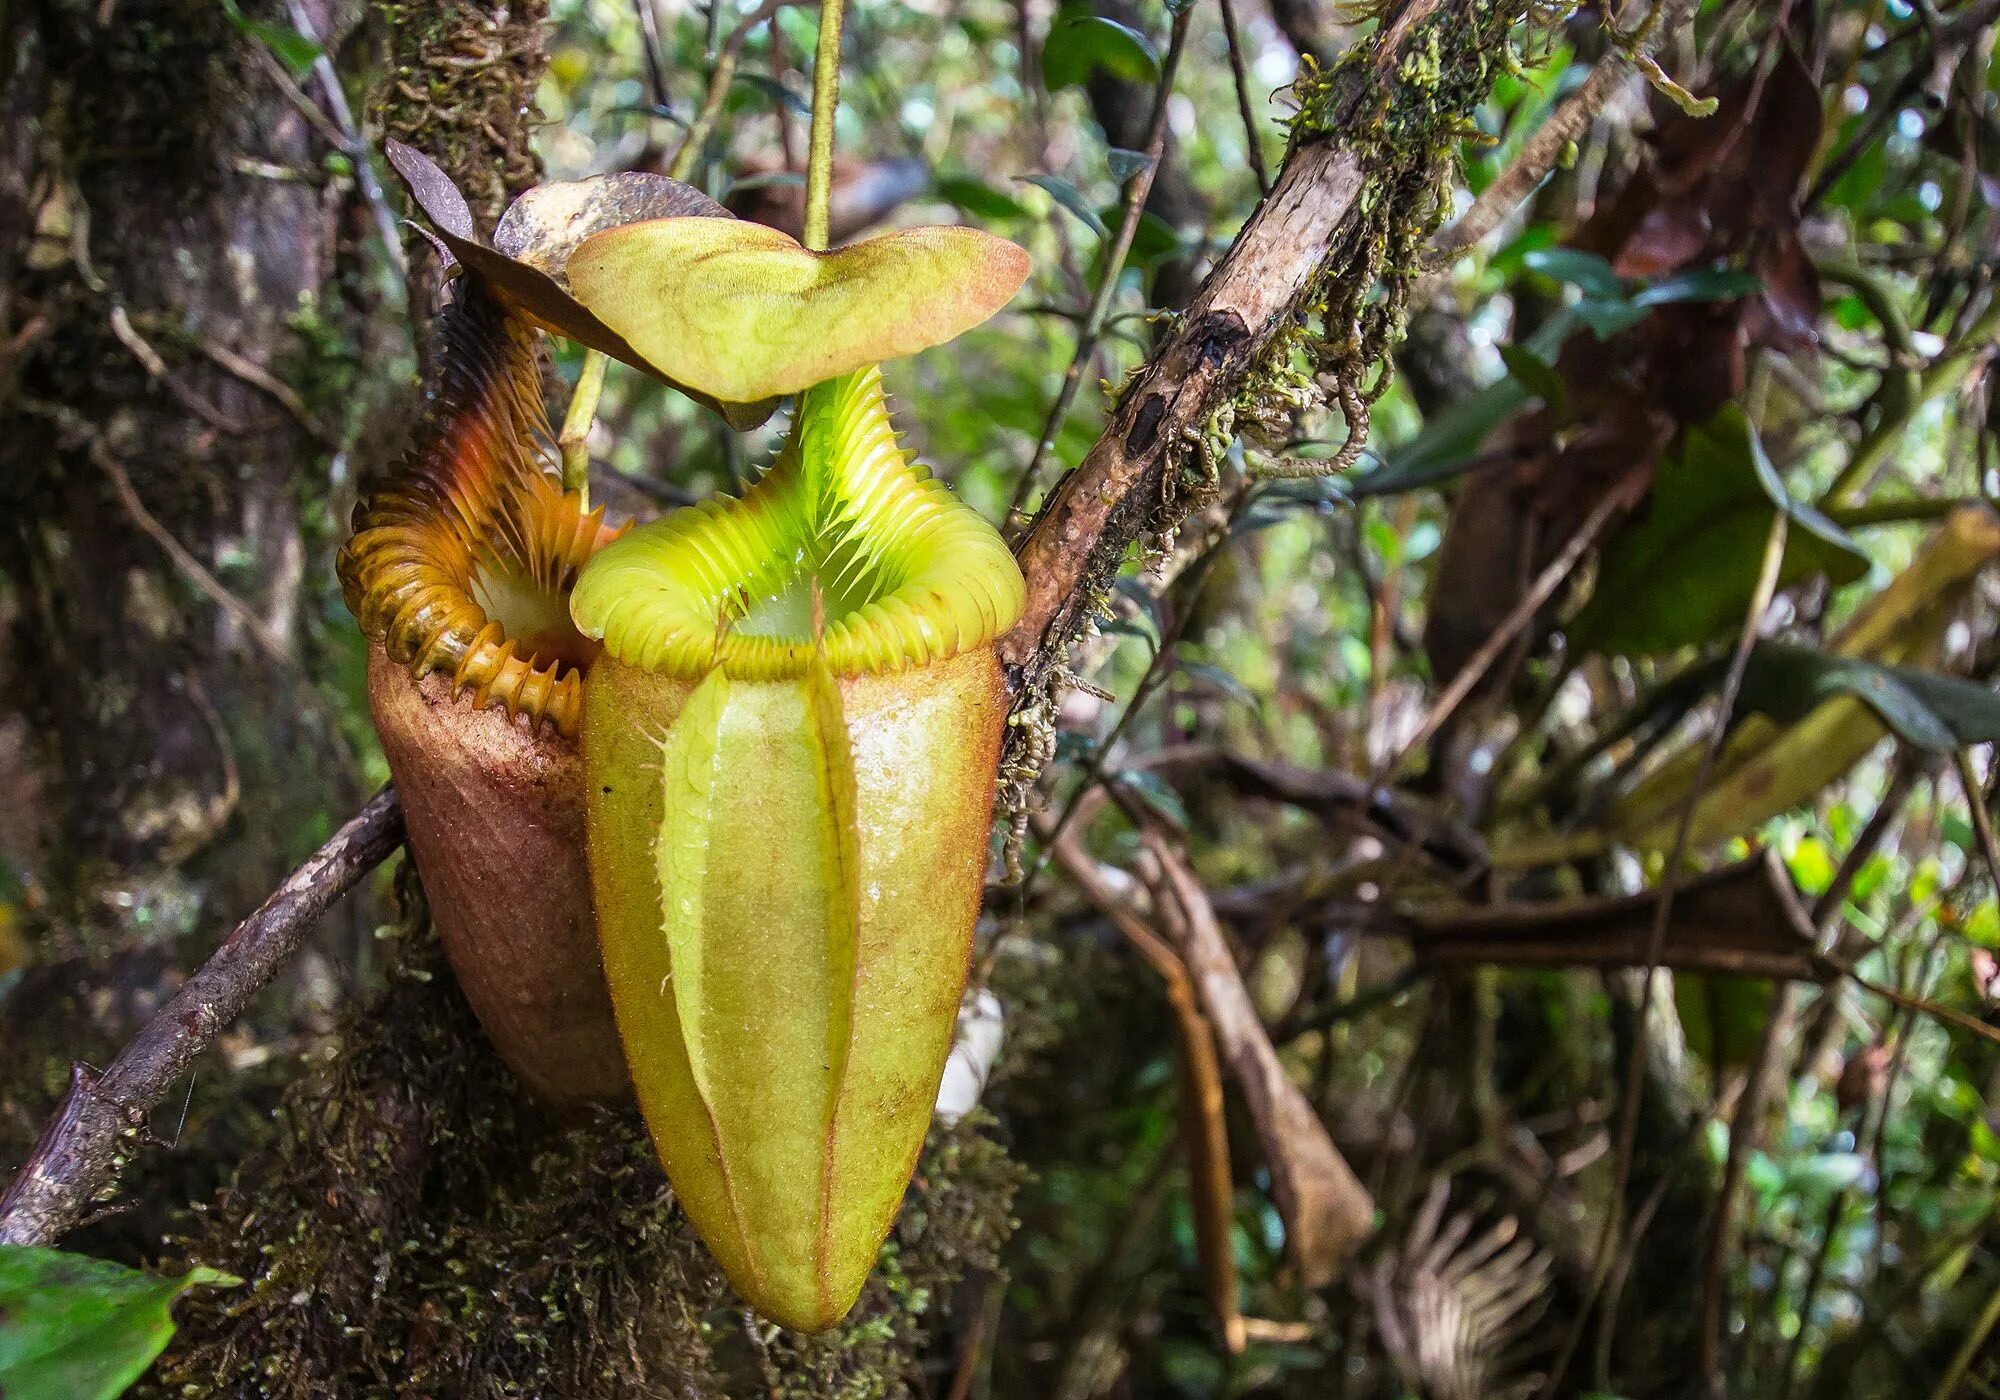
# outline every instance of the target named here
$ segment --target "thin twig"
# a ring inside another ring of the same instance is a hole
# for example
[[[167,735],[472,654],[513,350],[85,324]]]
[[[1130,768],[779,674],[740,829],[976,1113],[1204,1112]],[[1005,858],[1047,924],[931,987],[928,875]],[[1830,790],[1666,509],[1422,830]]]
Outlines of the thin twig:
[[[1143,529],[1156,528],[1170,460],[1179,460],[1218,405],[1236,390],[1308,293],[1367,185],[1361,148],[1341,139],[1348,122],[1366,123],[1362,103],[1384,101],[1414,33],[1445,11],[1468,24],[1478,17],[1471,0],[1411,0],[1367,42],[1372,52],[1326,132],[1296,141],[1266,198],[1210,273],[1180,319],[1165,333],[1155,354],[1130,377],[1085,460],[1055,485],[1015,554],[1029,585],[1025,608],[997,647],[1015,695],[1039,695],[1058,673],[1070,643],[1087,627],[1100,589]]]
[[[1080,803],[1095,790],[1115,749],[1134,720],[1173,671],[1172,662],[1181,639],[1195,612],[1193,602],[1228,539],[1229,532],[1253,494],[1247,483],[1231,503],[1217,539],[1179,577],[1186,582],[1186,603],[1175,610],[1174,618],[1152,654],[1131,699],[1101,743],[1097,745],[1072,796],[1055,823],[1050,840],[1060,839],[1075,817]],[[1019,899],[1026,902],[1047,862],[1039,860],[1023,881]]]
[[[1131,177],[1126,189],[1123,214],[1117,234],[1106,253],[1098,285],[1061,386],[1030,459],[1017,483],[1004,518],[1010,523],[1019,517],[1037,478],[1042,463],[1052,449],[1078,392],[1083,372],[1094,355],[1161,161],[1164,157],[1169,105],[1194,8],[1190,3],[1175,18],[1150,117],[1144,165]]]
[[[72,1066],[70,1086],[58,1110],[0,1201],[0,1244],[50,1245],[80,1223],[89,1207],[113,1191],[125,1154],[125,1139],[143,1132],[147,1115],[292,954],[328,908],[385,859],[403,840],[402,812],[394,788],[385,786],[220,944],[218,948],[125,1047],[102,1075],[79,1063]]]
[[[1238,107],[1244,126],[1247,153],[1260,195],[1269,194],[1270,182],[1249,84],[1249,76],[1233,0],[1220,0],[1220,11],[1231,64]]]
[[[669,165],[668,174],[677,180],[688,180],[718,122],[722,107],[733,81],[742,50],[750,34],[792,0],[766,0],[736,24],[717,49],[704,101]]]
[[[149,376],[163,384],[183,407],[220,432],[234,436],[242,436],[248,431],[245,425],[184,383],[168,367],[164,358],[138,330],[123,305],[114,303],[109,312],[109,324],[114,336],[139,362]]]
[[[1532,585],[1458,672],[1415,731],[1382,770],[1383,775],[1393,774],[1419,747],[1433,737],[1520,632],[1569,577],[1617,513],[1635,503],[1646,482],[1636,473],[1606,493],[1554,560],[1539,573]]]
[[[1127,811],[1140,825],[1142,839],[1158,864],[1163,882],[1163,913],[1177,906],[1180,947],[1228,1063],[1249,1105],[1270,1170],[1274,1198],[1286,1224],[1287,1245],[1308,1288],[1326,1286],[1370,1231],[1374,1207],[1371,1197],[1339,1151],[1316,1112],[1286,1072],[1255,1009],[1205,891],[1183,859],[1145,810]]]
[[[1227,1348],[1233,1355],[1243,1351],[1247,1340],[1240,1308],[1230,1225],[1234,1207],[1222,1089],[1213,1028],[1201,1009],[1186,962],[1165,939],[1147,925],[1115,891],[1072,834],[1051,843],[1057,859],[1090,901],[1118,928],[1162,978],[1175,1019],[1183,1123],[1182,1136],[1188,1155],[1191,1203],[1204,1288]]]
[[[1960,1394],[1960,1389],[1974,1363],[1979,1357],[1989,1338],[2000,1325],[2000,1288],[1996,1288],[1949,1363],[1945,1372],[1931,1394],[1931,1400],[1951,1400]]]
[[[307,432],[324,443],[334,444],[338,439],[316,421],[299,392],[255,362],[218,343],[202,340],[198,346],[204,354],[223,369],[264,392],[283,406]]]
[[[1954,752],[1956,768],[1970,811],[1979,847],[1985,861],[1989,877],[1993,883],[1996,895],[2000,895],[2000,843],[1997,842],[1985,793],[1972,767],[1968,752],[1962,748]]]
[[[222,584],[144,505],[129,478],[100,438],[92,441],[89,453],[110,482],[129,518],[165,553],[178,571],[240,624],[260,652],[273,663],[289,671],[297,665],[287,647],[255,610]]]
[[[1761,621],[1775,594],[1790,518],[1783,512],[1774,513],[1759,574],[1721,691],[1716,718],[1703,745],[1700,761],[1679,815],[1675,838],[1662,873],[1633,1027],[1632,1046],[1628,1054],[1610,1202],[1598,1236],[1594,1273],[1602,1285],[1636,1149],[1639,1101],[1643,1092],[1650,1012],[1656,976],[1701,794],[1706,790],[1715,760],[1734,713],[1736,702]],[[1551,1368],[1539,1394],[1544,1397],[1556,1395],[1598,1300],[1595,1296],[1578,1309],[1556,1362]]]
[[[286,0],[287,17],[292,26],[319,49],[311,69],[321,88],[325,108],[342,135],[342,147],[354,168],[356,181],[373,218],[387,255],[400,278],[407,274],[407,263],[395,216],[376,177],[369,147],[358,129],[338,75],[319,38],[313,19],[301,0]]]

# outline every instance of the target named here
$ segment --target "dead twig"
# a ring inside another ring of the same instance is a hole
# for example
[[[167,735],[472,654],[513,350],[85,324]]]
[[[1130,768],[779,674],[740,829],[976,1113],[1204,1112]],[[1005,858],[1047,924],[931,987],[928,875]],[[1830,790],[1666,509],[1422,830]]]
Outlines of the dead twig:
[[[138,495],[127,474],[100,439],[92,439],[90,455],[109,480],[121,505],[136,526],[159,546],[180,573],[242,626],[246,634],[271,663],[290,672],[296,666],[289,649],[257,612],[225,586],[152,514]]]
[[[1643,495],[1649,483],[1642,474],[1634,473],[1605,494],[1554,560],[1544,568],[1508,614],[1467,661],[1412,734],[1379,772],[1383,778],[1397,771],[1409,757],[1434,736],[1484,677],[1488,670],[1569,577],[1620,510],[1631,508]]]
[[[1307,1287],[1326,1287],[1369,1233],[1374,1202],[1334,1144],[1322,1121],[1284,1069],[1258,1016],[1205,892],[1174,846],[1143,812],[1138,812],[1142,837],[1158,866],[1165,897],[1158,902],[1172,929],[1216,1031],[1224,1058],[1245,1094],[1271,1174],[1274,1199],[1286,1224],[1287,1244]]]
[[[1080,465],[1055,486],[1015,553],[1029,585],[1024,613],[998,646],[1016,694],[1038,694],[1059,671],[1068,647],[1092,615],[1099,586],[1112,576],[1130,545],[1155,519],[1167,467],[1244,377],[1299,306],[1367,183],[1360,157],[1353,148],[1329,136],[1299,143],[1266,198],[1151,359],[1131,376],[1103,432]],[[1409,34],[1449,0],[1411,0],[1375,41],[1374,84],[1390,82]]]
[[[1017,482],[1005,519],[1010,526],[1027,502],[1044,461],[1054,445],[1077,394],[1085,368],[1094,355],[1165,150],[1168,109],[1194,8],[1189,4],[1174,19],[1168,52],[1163,62],[1150,117],[1144,163],[1128,182],[1120,227],[1105,256],[1101,275],[1070,362],[1030,459]]]
[[[164,1007],[139,1031],[101,1075],[79,1062],[72,1067],[70,1089],[0,1201],[0,1244],[49,1245],[77,1226],[93,1203],[107,1199],[115,1189],[128,1138],[143,1133],[149,1113],[283,965],[330,906],[384,860],[403,840],[403,815],[394,788],[384,787],[225,939]]]
[[[723,104],[733,82],[742,51],[750,34],[793,0],[765,0],[757,9],[742,18],[731,30],[717,50],[703,104],[688,129],[669,166],[668,174],[675,179],[687,182],[718,122]]]
[[[1790,518],[1782,511],[1774,513],[1759,573],[1720,693],[1717,715],[1703,746],[1699,764],[1682,806],[1673,843],[1662,874],[1633,1029],[1632,1045],[1627,1061],[1613,1178],[1615,1185],[1598,1239],[1596,1275],[1604,1279],[1620,1215],[1617,1204],[1623,1200],[1636,1149],[1640,1098],[1644,1088],[1647,1029],[1655,981],[1694,824],[1694,818],[1731,719],[1760,624],[1776,592]],[[1556,1395],[1602,1290],[1601,1284],[1586,1306],[1578,1309],[1558,1358],[1540,1394]],[[1628,1236],[1627,1249],[1635,1247],[1636,1234]]]
[[[1211,1024],[1201,1011],[1187,966],[1171,945],[1137,916],[1077,844],[1073,833],[1053,839],[1052,852],[1088,898],[1119,929],[1162,978],[1176,1023],[1177,1066],[1183,1122],[1182,1133],[1188,1156],[1191,1202],[1205,1291],[1229,1352],[1240,1355],[1248,1340],[1238,1300],[1237,1275],[1230,1233],[1233,1199],[1221,1078]]]
[[[248,430],[245,425],[187,385],[169,369],[163,357],[137,329],[123,305],[114,303],[109,314],[109,325],[114,335],[139,362],[148,375],[163,385],[182,406],[216,430],[232,436],[243,436]]]
[[[1245,132],[1246,150],[1260,195],[1269,194],[1270,182],[1249,85],[1249,77],[1233,0],[1220,0],[1220,10],[1232,71],[1237,101]]]
[[[322,45],[310,12],[301,0],[286,0],[286,14],[291,25],[322,51],[313,60],[312,73],[320,87],[326,111],[341,136],[340,146],[354,166],[356,182],[370,211],[385,250],[399,277],[407,276],[407,260],[398,231],[397,221],[376,175],[368,145],[358,129],[337,72]]]

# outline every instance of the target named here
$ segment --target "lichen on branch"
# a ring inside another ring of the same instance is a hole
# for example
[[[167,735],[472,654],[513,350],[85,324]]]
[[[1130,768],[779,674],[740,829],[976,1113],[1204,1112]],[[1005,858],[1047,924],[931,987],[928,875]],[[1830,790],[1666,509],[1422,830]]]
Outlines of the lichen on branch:
[[[1127,377],[1097,444],[1050,495],[1016,553],[1030,588],[1026,612],[1001,645],[1016,695],[1002,771],[1001,809],[1018,832],[1052,743],[1053,694],[1069,682],[1067,648],[1093,625],[1132,543],[1169,535],[1207,498],[1220,452],[1238,432],[1269,441],[1330,397],[1348,417],[1349,448],[1322,471],[1348,465],[1366,443],[1367,406],[1388,387],[1387,357],[1400,336],[1423,245],[1447,211],[1459,142],[1477,131],[1474,115],[1500,73],[1518,68],[1515,33],[1526,20],[1531,37],[1561,9],[1513,0],[1411,0],[1330,68],[1309,67],[1291,91],[1295,109],[1286,161],[1272,189],[1152,357]]]

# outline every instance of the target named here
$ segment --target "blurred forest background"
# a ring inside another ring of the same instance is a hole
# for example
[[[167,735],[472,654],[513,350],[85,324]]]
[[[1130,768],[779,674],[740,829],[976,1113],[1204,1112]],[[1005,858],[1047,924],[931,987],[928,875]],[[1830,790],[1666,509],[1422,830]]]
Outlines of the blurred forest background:
[[[1021,242],[1037,271],[1007,313],[887,374],[907,446],[1013,538],[1087,451],[1280,171],[1315,144],[1350,142],[1372,174],[1301,320],[1155,480],[1138,542],[1051,692],[1031,685],[1016,725],[974,978],[997,997],[1007,1032],[977,1113],[937,1133],[863,1309],[829,1339],[783,1336],[741,1310],[685,1230],[630,1116],[547,1119],[492,1061],[426,934],[421,890],[399,859],[346,901],[129,1141],[122,1186],[66,1244],[149,1270],[212,1264],[248,1282],[189,1293],[149,1389],[175,1395],[1668,1396],[2000,1395],[2000,950],[1991,740],[2000,737],[2000,450],[2000,84],[1993,0],[1730,0],[1432,7],[1473,44],[1420,40],[1366,74],[1360,123],[1327,129],[1317,96],[1397,13],[1288,0],[854,0],[848,19],[833,232],[963,220]],[[363,647],[331,569],[354,504],[417,422],[440,277],[379,154],[387,136],[431,154],[465,189],[482,228],[537,179],[675,168],[749,218],[797,222],[815,15],[810,6],[661,0],[16,0],[0,23],[0,1169],[23,1162],[80,1060],[101,1068],[221,938],[388,777],[362,699]],[[778,430],[736,436],[662,387],[614,365],[591,443],[593,489],[616,515],[646,515],[745,483]],[[550,403],[559,418],[578,355],[551,341]]]

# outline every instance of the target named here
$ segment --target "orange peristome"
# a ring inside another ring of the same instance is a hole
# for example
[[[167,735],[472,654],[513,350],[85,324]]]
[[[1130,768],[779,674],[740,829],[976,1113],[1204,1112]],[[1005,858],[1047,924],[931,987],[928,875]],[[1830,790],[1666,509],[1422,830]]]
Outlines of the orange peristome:
[[[432,418],[419,445],[355,514],[356,532],[338,558],[344,595],[371,643],[368,682],[371,709],[405,809],[410,842],[442,942],[462,988],[502,1059],[539,1094],[556,1101],[614,1097],[626,1090],[626,1078],[597,948],[582,846],[582,769],[577,740],[582,668],[596,651],[568,620],[569,589],[581,565],[614,533],[543,470],[540,445],[547,440],[533,327],[467,274],[440,335],[441,377]]]
[[[538,445],[551,437],[541,401],[534,328],[486,294],[482,282],[467,278],[445,324],[437,412],[428,437],[395,474],[356,510],[355,531],[337,560],[345,599],[367,635],[418,676],[442,670],[482,708],[490,703],[572,734],[576,730],[582,667],[594,652],[569,623],[566,597],[579,569],[615,532],[560,488],[538,460]]]

